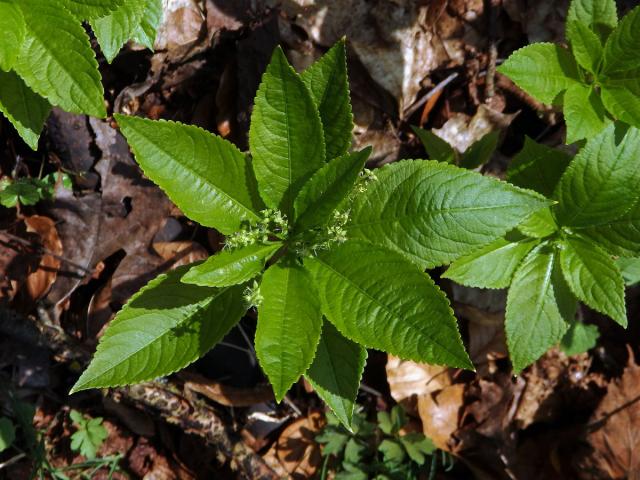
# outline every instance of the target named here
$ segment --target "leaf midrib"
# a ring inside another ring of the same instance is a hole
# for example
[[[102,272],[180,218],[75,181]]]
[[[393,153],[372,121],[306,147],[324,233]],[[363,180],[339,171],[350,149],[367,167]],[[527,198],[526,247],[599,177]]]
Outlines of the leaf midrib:
[[[287,142],[287,162],[288,166],[287,170],[288,178],[287,191],[285,191],[287,207],[287,214],[293,217],[294,199],[293,192],[290,191],[293,183],[292,170],[293,163],[292,160],[292,148],[291,133],[289,117],[289,99],[287,82],[284,78],[286,66],[282,64],[282,58],[280,64],[280,73],[284,102],[284,119]],[[285,73],[291,73],[290,71]]]
[[[221,193],[226,198],[234,204],[239,206],[254,219],[259,219],[259,217],[252,209],[248,207],[242,202],[211,181],[206,177],[202,175],[179,160],[174,160],[174,157],[166,150],[160,146],[160,145],[139,132],[135,128],[137,136],[138,134],[144,143],[146,141],[158,150],[164,155],[170,159],[170,162],[174,162],[179,165],[195,177],[201,179],[214,191]],[[143,159],[143,155],[137,155],[136,158]],[[148,169],[141,165],[146,174]],[[243,220],[240,218],[236,218],[236,220]],[[146,160],[143,161],[147,164]]]
[[[509,208],[521,208],[521,206],[510,204],[494,206],[461,207],[441,209],[437,210],[419,211],[412,213],[401,215],[394,215],[394,219],[388,219],[382,216],[379,220],[364,222],[351,222],[347,227],[357,227],[384,224],[396,224],[406,219],[411,219],[415,217],[419,217],[443,215],[449,213],[470,212]],[[372,211],[368,210],[366,215],[370,215]]]
[[[563,222],[565,224],[570,227],[577,228],[588,228],[595,225],[591,224],[586,226],[573,226],[569,224],[577,219],[576,218],[588,217],[590,215],[584,213],[584,205],[581,209],[576,207],[575,203],[571,202],[572,206],[574,209],[571,216]],[[607,189],[600,187],[602,188],[597,189],[593,197],[586,202],[588,204],[594,204],[603,196],[607,196]],[[606,172],[606,175],[599,174],[600,179],[604,180],[603,183],[610,184],[612,178],[616,175],[613,168],[609,168]],[[618,166],[621,161],[622,152],[620,150],[621,145],[616,148],[616,161],[615,165]],[[598,157],[602,155],[602,150],[608,146],[604,143],[599,146],[597,155]],[[633,208],[633,202],[627,211],[621,214],[622,217]],[[612,183],[616,184],[619,182],[614,182]],[[586,159],[587,163],[590,160]]]
[[[387,306],[378,301],[359,285],[355,283],[348,277],[341,272],[337,270],[327,263],[321,260],[319,256],[314,259],[323,265],[354,287],[366,297],[372,301],[372,303],[376,304],[393,317],[397,319],[401,317]],[[427,334],[426,336],[431,339],[432,342],[447,352],[453,357],[460,360],[458,356],[450,351],[449,349],[433,339],[431,335]],[[467,359],[462,359],[465,364]],[[376,348],[374,347],[368,346],[371,348]]]
[[[543,316],[543,309],[541,308],[545,303],[544,299],[551,285],[551,279],[555,258],[555,254],[549,254],[550,259],[547,264],[545,273],[541,289],[538,290],[539,294],[536,299],[535,308],[536,315],[534,316],[533,331],[538,331],[538,326]],[[522,335],[518,335],[518,344],[522,339]],[[515,348],[515,352],[521,351],[521,348]]]
[[[26,31],[28,32],[25,36],[29,34],[38,41],[40,48],[44,49],[49,55],[50,58],[55,61],[59,69],[63,71],[72,82],[73,85],[80,86],[80,89],[88,102],[93,103],[90,93],[83,87],[81,83],[77,82],[73,75],[70,74],[66,67],[63,67],[64,63],[60,62],[59,58],[58,58],[56,49],[50,49],[46,38],[43,40],[40,36],[37,28],[29,27],[29,22],[27,22],[27,27]],[[67,99],[78,108],[82,108],[70,95]],[[78,38],[70,32],[66,32],[73,38],[74,42],[78,42]],[[94,73],[94,68],[98,66],[96,65],[89,61],[89,62],[93,68],[89,69]],[[60,17],[52,16],[58,22]],[[25,40],[24,46],[26,49],[27,43]],[[95,75],[90,75],[91,76],[95,81]],[[86,34],[83,30],[83,34],[86,35]]]
[[[184,316],[183,319],[174,325],[162,330],[158,329],[157,334],[155,337],[140,348],[132,352],[111,366],[95,375],[81,385],[77,385],[75,388],[81,388],[91,382],[97,380],[95,379],[108,374],[126,362],[131,358],[150,346],[168,333],[180,326],[200,312],[210,306],[211,303],[225,292],[226,292],[227,288],[223,288],[216,294],[208,298],[203,302],[198,304],[189,315]],[[100,348],[97,349],[96,356],[99,352]],[[122,321],[130,321],[130,318]]]

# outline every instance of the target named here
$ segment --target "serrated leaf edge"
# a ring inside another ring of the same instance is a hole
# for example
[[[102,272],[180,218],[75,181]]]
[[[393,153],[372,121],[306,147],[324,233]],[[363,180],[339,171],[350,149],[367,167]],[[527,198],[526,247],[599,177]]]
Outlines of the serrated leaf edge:
[[[428,274],[420,270],[420,272],[434,288],[444,299],[446,303],[448,311],[456,323],[456,338],[462,346],[467,358],[468,362],[467,366],[459,365],[454,366],[457,368],[462,368],[475,371],[475,368],[469,357],[461,337],[458,324],[458,320],[451,305],[449,298]],[[323,314],[344,337],[357,344],[361,345],[367,349],[379,350],[372,346],[355,339],[341,330],[339,326],[334,323],[323,309]],[[395,254],[399,254],[399,252],[382,245],[376,244],[363,239],[349,239],[348,242],[358,242],[366,245],[370,245],[381,249],[385,249]],[[321,261],[318,257],[314,257],[314,261],[319,261],[338,276],[345,277],[341,273],[336,271],[329,265]],[[407,360],[412,360],[418,362],[423,362],[424,360],[416,357],[402,356],[401,358]],[[408,260],[403,256],[404,259],[415,268],[418,269],[420,268]],[[373,298],[366,292],[359,290],[368,297],[373,299],[377,303],[377,299]],[[435,365],[452,366],[444,364],[432,363]],[[446,351],[450,349],[441,347]]]
[[[80,381],[88,369],[87,367],[69,392],[69,395],[85,390],[97,388],[114,388],[118,387],[144,383],[158,378],[157,375],[142,378],[133,382],[123,382],[93,384],[89,386],[85,386],[88,382],[78,385]],[[128,300],[118,313],[124,311],[143,291],[152,290],[156,286],[151,284],[157,280],[161,280],[167,277],[167,272],[159,275],[150,281]],[[194,309],[191,316],[208,307],[211,303],[228,290],[236,286],[231,286],[218,289],[216,289],[215,293],[202,305]],[[178,371],[182,370],[199,359],[197,358],[178,368],[166,372],[163,376],[168,376]],[[92,360],[101,352],[104,347],[101,339],[98,344]],[[109,324],[108,329],[117,319],[117,315]],[[106,370],[100,373],[103,375],[108,370]],[[120,358],[120,363],[123,361]]]

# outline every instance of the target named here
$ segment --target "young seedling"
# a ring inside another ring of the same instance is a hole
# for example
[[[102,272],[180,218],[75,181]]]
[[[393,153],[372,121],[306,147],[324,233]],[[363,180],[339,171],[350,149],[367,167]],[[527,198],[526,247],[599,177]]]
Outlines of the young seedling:
[[[61,0],[54,2],[47,0],[0,0],[0,25],[3,37],[0,47],[0,111],[11,122],[25,142],[35,151],[40,133],[53,105],[73,113],[83,113],[102,118],[106,116],[103,88],[97,62],[87,33],[82,24],[83,20],[89,22],[105,56],[111,61],[126,41],[132,39],[152,50],[162,11],[162,0]]]
[[[640,128],[640,85],[638,81],[640,64],[640,6],[633,9],[619,23],[615,0],[572,0],[568,11],[566,32],[569,48],[550,43],[534,43],[513,53],[498,70],[509,77],[519,86],[536,99],[547,104],[562,105],[567,127],[567,144],[595,136],[616,119]]]
[[[421,433],[416,432],[401,434],[401,429],[407,425],[407,419],[402,407],[397,405],[392,408],[391,413],[383,412],[378,413],[377,423],[368,422],[362,412],[354,415],[352,431],[347,430],[334,415],[327,415],[328,425],[314,438],[323,446],[322,455],[326,458],[320,478],[326,478],[330,459],[334,465],[335,478],[366,480],[370,478],[409,479],[417,479],[428,473],[434,475],[436,465],[433,459],[437,449],[430,440]],[[426,464],[431,459],[430,465]]]
[[[71,449],[81,454],[90,460],[95,459],[98,450],[108,436],[108,432],[102,424],[104,420],[100,417],[87,419],[79,411],[71,410],[70,415],[76,430],[71,437]]]
[[[42,200],[52,200],[55,190],[57,184],[69,190],[73,189],[70,177],[65,173],[60,173],[56,172],[48,175],[41,179],[37,178],[21,178],[14,180],[5,177],[0,180],[0,205],[9,208],[21,205],[34,205]]]
[[[593,346],[598,330],[576,322],[575,314],[578,300],[611,318],[623,327],[627,326],[623,276],[613,256],[640,257],[640,164],[637,159],[640,148],[640,130],[620,124],[611,124],[584,147],[572,160],[570,156],[528,140],[523,150],[514,160],[506,176],[514,184],[537,191],[555,201],[553,206],[533,214],[513,232],[481,249],[452,263],[444,276],[467,286],[486,288],[509,288],[506,313],[506,334],[510,355],[515,371],[519,372],[564,338],[563,347],[572,352]]]
[[[258,360],[272,385],[278,402],[302,374],[345,425],[349,426],[368,347],[418,361],[473,368],[463,346],[448,299],[423,269],[442,265],[500,237],[532,213],[551,204],[541,195],[450,165],[432,161],[402,161],[371,172],[362,170],[371,149],[348,153],[353,125],[349,97],[344,42],[339,43],[300,76],[292,69],[280,47],[276,49],[257,93],[250,129],[250,151],[247,155],[225,140],[194,126],[117,115],[117,120],[145,174],[160,186],[188,218],[227,235],[226,248],[201,263],[182,267],[157,277],[129,300],[102,336],[95,357],[71,391],[141,382],[172,373],[195,361],[221,340],[251,306],[257,307],[258,317],[255,345]]]

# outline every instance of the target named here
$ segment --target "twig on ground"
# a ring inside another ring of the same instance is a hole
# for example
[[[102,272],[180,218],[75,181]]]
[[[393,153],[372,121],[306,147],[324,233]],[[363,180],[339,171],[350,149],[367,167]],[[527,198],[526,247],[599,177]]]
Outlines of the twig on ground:
[[[447,77],[439,83],[427,93],[412,105],[405,110],[403,114],[404,119],[408,118],[412,115],[433,96],[437,94],[458,77],[458,72],[453,72]]]
[[[161,382],[153,382],[110,390],[105,393],[117,401],[124,401],[155,412],[166,421],[179,426],[185,431],[199,436],[221,453],[239,473],[243,478],[264,480],[277,479],[276,475],[266,464],[263,459],[247,446],[234,432],[230,432],[221,418],[212,408],[202,402],[192,402],[182,395],[179,386],[171,380]],[[0,338],[16,338],[23,342],[46,347],[57,357],[76,360],[81,363],[87,363],[90,357],[89,352],[74,339],[61,329],[52,327],[46,317],[39,321],[23,317],[7,309],[0,308]]]

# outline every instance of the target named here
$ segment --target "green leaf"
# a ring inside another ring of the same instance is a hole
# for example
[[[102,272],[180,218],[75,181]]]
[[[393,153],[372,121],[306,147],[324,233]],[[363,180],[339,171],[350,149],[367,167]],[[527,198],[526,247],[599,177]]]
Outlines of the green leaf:
[[[11,420],[5,417],[0,417],[0,452],[1,452],[9,448],[13,443],[15,439],[15,427],[11,421]]]
[[[13,412],[13,416],[18,426],[21,430],[22,436],[28,448],[33,450],[37,445],[38,440],[36,430],[34,426],[34,418],[36,410],[35,405],[32,404],[25,401],[21,401],[14,396],[10,400],[11,408]]]
[[[33,150],[37,150],[39,137],[45,121],[51,111],[51,106],[48,101],[32,91],[16,73],[12,71],[7,73],[0,71],[0,110],[11,123],[24,141]]]
[[[454,164],[457,163],[457,153],[450,144],[432,132],[416,126],[410,126],[423,145],[430,159],[441,162]]]
[[[125,2],[114,11],[105,16],[95,19],[91,21],[92,28],[104,55],[109,63],[114,59],[124,44],[131,38],[141,22],[144,14],[145,5],[142,0],[125,0]]]
[[[26,28],[24,18],[18,6],[10,1],[0,0],[0,31],[4,34],[0,45],[0,70],[7,72],[12,69],[24,40]],[[3,84],[0,79],[0,86]]]
[[[482,288],[507,288],[510,284],[513,276],[520,263],[537,244],[535,240],[527,239],[519,241],[512,241],[502,238],[469,255],[460,258],[453,262],[443,276],[466,286]]]
[[[98,450],[104,442],[108,435],[106,428],[102,425],[103,419],[100,417],[86,420],[79,412],[72,410],[70,415],[77,430],[71,436],[71,449],[78,452],[88,459],[95,459]]]
[[[567,330],[575,315],[576,303],[564,281],[557,265],[556,252],[547,247],[540,247],[532,251],[517,270],[508,293],[505,320],[505,331],[514,373],[518,373],[524,368],[539,358],[546,350],[560,341]]]
[[[552,215],[550,208],[545,208],[545,209],[535,212],[528,217],[525,221],[518,225],[517,230],[526,236],[533,238],[545,238],[557,232],[559,228]]]
[[[317,171],[313,175],[303,187],[295,200],[296,226],[299,230],[303,230],[323,224],[329,219],[334,211],[351,191],[371,152],[371,146],[361,151],[343,155],[332,160]]]
[[[53,172],[36,181],[36,186],[38,187],[41,198],[46,199],[52,199],[54,195],[57,185],[68,190],[73,190],[73,184],[71,179],[67,173]]]
[[[539,144],[527,136],[523,148],[513,159],[507,171],[506,179],[515,185],[536,191],[547,197],[552,197],[558,182],[571,161],[572,157],[563,151]]]
[[[618,119],[635,127],[640,129],[640,81],[636,75],[636,78],[624,79],[605,79],[602,86],[601,92],[602,100],[608,111]]]
[[[34,92],[46,98],[51,103],[71,113],[84,113],[101,118],[107,116],[103,98],[104,93],[97,62],[88,37],[81,24],[67,11],[54,3],[44,0],[21,0],[20,4],[26,23],[26,36],[14,66],[16,72]]]
[[[377,448],[383,455],[385,463],[399,464],[405,461],[406,455],[405,449],[403,448],[402,444],[395,440],[388,439],[384,439]]]
[[[625,283],[625,285],[630,286],[634,285],[640,282],[640,258],[621,257],[616,260],[616,264],[620,271]]]
[[[566,355],[571,356],[580,354],[586,352],[595,346],[600,335],[597,325],[589,325],[576,321],[570,327],[560,342],[560,346],[562,350]]]
[[[36,185],[28,179],[19,179],[11,183],[10,183],[3,188],[0,192],[0,204],[8,208],[14,207],[18,204],[25,205],[34,205],[41,199],[39,191]]]
[[[60,4],[63,6],[77,18],[80,20],[92,20],[109,14],[118,8],[126,0],[60,0]]]
[[[302,79],[311,93],[319,112],[322,123],[326,148],[326,159],[330,160],[344,154],[349,150],[352,141],[353,119],[350,102],[347,72],[345,40],[341,40],[332,47],[328,52],[301,74]]]
[[[151,50],[153,50],[158,28],[159,28],[162,18],[162,0],[146,0],[143,14],[141,22],[135,30],[132,37],[134,41],[142,45]]]
[[[377,414],[377,420],[378,426],[382,432],[388,435],[393,435],[393,426],[390,415],[387,411],[379,411]]]
[[[322,456],[337,455],[341,454],[349,438],[350,438],[348,434],[326,428],[320,434],[315,437],[315,440],[319,443],[323,445],[322,452]]]
[[[210,257],[205,261],[194,266],[181,278],[181,282],[206,287],[224,287],[243,283],[257,276],[264,268],[266,261],[273,256],[283,243],[279,242],[265,245],[261,244],[247,246],[234,249],[224,250]]]
[[[507,183],[447,164],[430,161],[411,160],[398,162],[383,167],[376,171],[377,180],[369,184],[365,193],[356,198],[351,213],[351,219],[347,227],[349,238],[362,238],[401,252],[422,268],[431,268],[448,263],[494,241],[516,226],[529,214],[548,205],[549,201],[535,193],[517,188]]]
[[[430,455],[436,451],[437,449],[431,440],[425,437],[423,434],[415,432],[411,432],[399,438],[411,460],[419,465],[423,465],[426,459],[426,455]]]
[[[607,38],[611,31],[617,26],[618,20],[615,0],[572,0],[568,12],[567,19],[567,23],[571,23],[577,21],[585,25],[598,34],[603,41]]]
[[[546,104],[552,104],[558,95],[573,85],[580,82],[577,66],[573,57],[569,51],[557,45],[549,43],[534,43],[516,51],[498,68],[499,72],[509,77],[520,87],[536,99]]]
[[[121,130],[127,139],[145,175],[161,187],[186,216],[205,226],[212,227],[227,235],[237,232],[244,222],[258,221],[260,217],[258,213],[262,208],[248,157],[231,143],[200,128],[163,120],[155,121],[134,117],[115,115]]]
[[[591,86],[576,84],[571,87],[565,92],[563,102],[563,110],[567,128],[567,136],[566,140],[567,144],[573,143],[586,138],[589,139],[597,135],[609,125],[613,122],[607,115],[605,108],[600,97]]]
[[[631,257],[640,256],[640,202],[636,201],[629,212],[620,217],[614,217],[596,226],[580,229],[576,229],[576,232],[596,243],[613,254]]]
[[[366,349],[342,336],[330,322],[324,321],[322,329],[322,333],[313,362],[307,371],[305,376],[316,392],[330,408],[343,425],[350,430],[357,395],[367,356]]]
[[[625,328],[627,325],[627,319],[624,292],[624,282],[620,271],[610,255],[603,251],[594,244],[576,237],[569,237],[564,239],[560,253],[560,262],[564,276],[570,288],[577,298],[593,309],[610,317]]]
[[[640,50],[637,48],[640,43],[640,5],[630,12],[622,19],[617,27],[608,38],[604,48],[603,61],[603,72],[606,76],[616,72],[623,72],[633,70],[640,68]]]
[[[303,82],[287,61],[282,49],[277,47],[259,87],[251,120],[250,133],[250,149],[253,156],[253,164],[262,197],[269,207],[279,209],[288,216],[292,216],[294,199],[304,184],[314,172],[325,164],[325,149],[322,126],[319,114],[309,91]]]
[[[453,314],[446,297],[434,283],[432,279],[398,253],[363,241],[349,240],[318,256],[306,259],[305,264],[313,276],[321,299],[323,312],[344,336],[364,346],[381,350],[407,359],[464,368],[473,368],[463,347]]]
[[[91,388],[102,388],[143,382],[168,375],[189,365],[210,350],[238,322],[245,311],[241,286],[215,289],[180,283],[180,279],[191,266],[187,265],[157,277],[136,293],[114,318],[101,338],[93,359],[72,389],[71,393]]]
[[[619,217],[629,210],[638,196],[638,190],[640,186],[640,164],[637,158],[637,153],[640,148],[640,131],[631,127],[622,140],[616,145],[616,126],[612,124],[600,134],[587,142],[586,146],[579,152],[561,177],[553,196],[560,201],[554,210],[557,221],[560,225],[572,227],[586,227],[608,222],[613,218]]]
[[[585,24],[577,21],[567,23],[567,36],[571,45],[571,49],[579,65],[588,71],[595,74],[598,72],[603,54],[603,49],[602,44],[598,36]]]
[[[397,433],[406,425],[407,421],[406,413],[403,407],[399,405],[395,405],[391,410],[391,414],[392,430],[393,434]]]
[[[322,315],[317,295],[312,287],[310,274],[302,266],[276,264],[268,269],[264,275],[260,287],[260,292],[264,299],[258,310],[258,323],[255,338],[255,349],[260,364],[273,387],[276,400],[280,402],[293,383],[308,369],[312,362],[320,339],[322,324]]]
[[[367,453],[368,445],[363,442],[358,441],[359,439],[352,437],[347,443],[345,448],[344,457],[345,463],[349,463],[355,466],[359,466],[362,461]],[[365,479],[369,478],[365,475]]]
[[[497,146],[500,134],[500,131],[492,131],[484,136],[480,139],[472,144],[468,150],[463,154],[460,160],[460,166],[469,169],[474,169],[479,167],[489,161]]]

